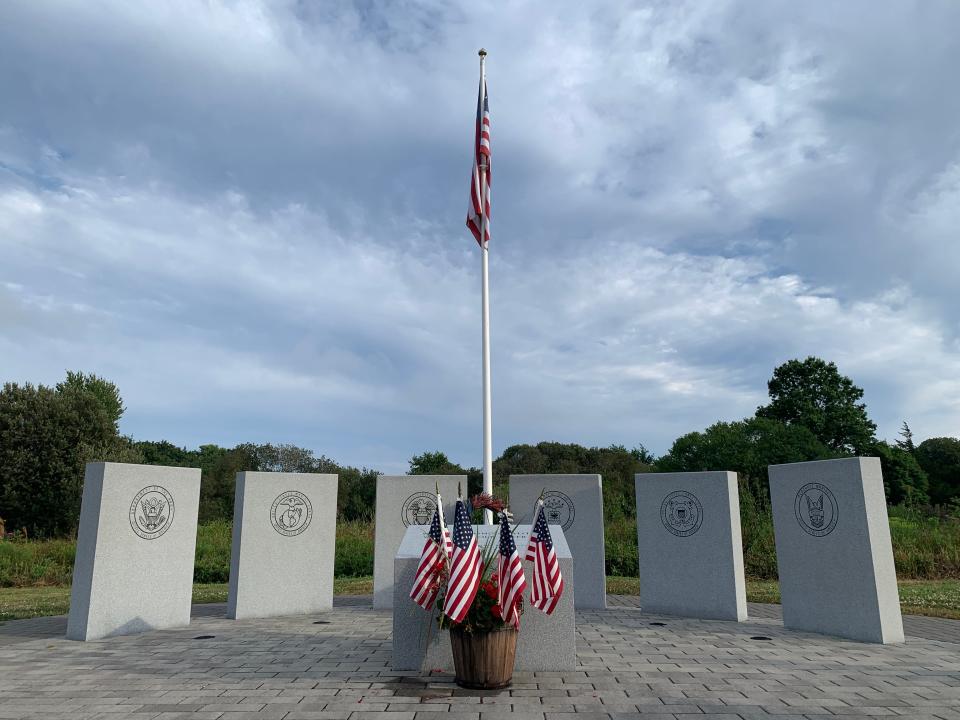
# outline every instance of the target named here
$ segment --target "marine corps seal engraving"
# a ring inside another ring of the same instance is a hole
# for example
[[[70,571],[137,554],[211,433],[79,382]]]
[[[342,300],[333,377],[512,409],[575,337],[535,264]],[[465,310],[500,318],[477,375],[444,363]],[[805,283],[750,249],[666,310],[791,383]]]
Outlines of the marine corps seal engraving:
[[[417,492],[408,497],[401,506],[401,516],[404,526],[408,527],[412,525],[427,525],[431,523],[436,507],[436,496],[426,492]]]
[[[808,483],[800,488],[795,499],[795,515],[802,529],[809,534],[816,537],[822,537],[831,533],[836,527],[838,520],[838,506],[835,496],[827,486],[819,483]]]
[[[283,492],[273,501],[270,511],[270,518],[273,528],[281,535],[291,537],[301,534],[308,528],[312,519],[312,505],[308,497],[299,491],[292,490]]]
[[[129,512],[129,521],[134,532],[140,537],[147,540],[155,539],[163,535],[172,523],[174,512],[174,501],[170,492],[162,486],[152,485],[144,488],[136,494],[131,504]]]
[[[565,533],[567,532],[573,524],[575,517],[575,507],[573,501],[564,493],[554,490],[548,490],[544,492],[543,499],[545,513],[548,524],[561,525]]]
[[[662,501],[660,514],[662,523],[666,530],[679,537],[685,537],[693,535],[700,529],[702,522],[702,505],[696,496],[689,492],[680,490],[670,493]]]

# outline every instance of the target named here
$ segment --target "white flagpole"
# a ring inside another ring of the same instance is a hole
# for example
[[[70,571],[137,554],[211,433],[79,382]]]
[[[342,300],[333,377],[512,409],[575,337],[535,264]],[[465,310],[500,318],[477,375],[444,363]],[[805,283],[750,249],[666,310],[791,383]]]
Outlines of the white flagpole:
[[[488,223],[486,201],[488,190],[486,184],[486,156],[482,156],[481,174],[481,206],[483,210],[480,229],[482,268],[482,354],[483,376],[483,491],[492,495],[493,486],[492,453],[491,385],[490,370],[488,257],[488,248],[486,238]],[[486,50],[479,50],[481,78],[481,85],[486,93],[485,76],[485,62]],[[488,525],[494,524],[492,511],[484,510],[484,522]]]

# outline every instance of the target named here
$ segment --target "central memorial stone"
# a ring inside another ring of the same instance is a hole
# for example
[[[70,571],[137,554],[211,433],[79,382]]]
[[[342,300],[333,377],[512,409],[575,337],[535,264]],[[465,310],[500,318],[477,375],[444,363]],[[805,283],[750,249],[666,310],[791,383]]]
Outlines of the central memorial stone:
[[[536,501],[543,490],[545,514],[548,523],[561,525],[572,552],[576,559],[577,609],[606,609],[606,585],[602,479],[599,474],[525,474],[510,476],[510,505],[520,523],[534,521],[532,516]]]
[[[453,671],[453,661],[448,632],[438,630],[436,621],[439,611],[427,612],[413,602],[409,596],[429,527],[408,527],[395,558],[395,579],[393,606],[393,670],[429,671],[438,669]],[[532,563],[523,561],[528,587],[524,595],[524,612],[520,620],[515,669],[519,671],[572,671],[576,665],[576,626],[574,606],[574,563],[561,526],[550,525],[550,531],[564,581],[564,591],[552,615],[547,615],[529,605],[529,593],[532,582]],[[498,533],[498,525],[474,525],[480,549]],[[522,525],[515,528],[514,535],[519,554],[523,559],[529,538],[530,525]]]
[[[391,476],[382,475],[377,478],[375,526],[374,572],[374,593],[373,604],[375,609],[389,609],[393,604],[394,558],[408,527],[415,526],[429,527],[436,505],[436,488],[438,484],[444,506],[444,517],[448,525],[452,522],[459,484],[466,498],[468,478],[464,475],[413,475]]]

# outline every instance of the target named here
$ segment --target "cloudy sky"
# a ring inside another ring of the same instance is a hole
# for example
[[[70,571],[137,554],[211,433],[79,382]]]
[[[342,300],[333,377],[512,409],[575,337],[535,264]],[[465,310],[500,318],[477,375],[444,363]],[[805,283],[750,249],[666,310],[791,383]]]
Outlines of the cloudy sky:
[[[960,432],[960,4],[947,0],[873,2],[416,2],[70,2],[6,0],[0,11],[0,380],[55,383],[68,368],[98,373],[118,383],[128,408],[120,429],[139,439],[166,439],[181,445],[270,441],[301,444],[342,462],[401,472],[412,454],[439,448],[463,464],[480,464],[480,258],[465,223],[480,45],[487,47],[494,162],[491,310],[495,455],[510,444],[548,440],[646,446],[659,455],[679,434],[750,415],[766,398],[766,382],[777,363],[813,354],[833,361],[862,388],[881,437],[893,438],[904,419],[920,438]]]

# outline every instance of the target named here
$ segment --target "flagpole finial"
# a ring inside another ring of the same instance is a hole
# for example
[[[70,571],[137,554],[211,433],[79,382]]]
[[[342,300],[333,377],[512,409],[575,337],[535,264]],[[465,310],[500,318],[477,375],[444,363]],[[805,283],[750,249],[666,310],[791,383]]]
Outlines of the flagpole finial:
[[[478,55],[482,58],[486,56],[487,52],[484,48],[480,48],[479,52],[478,50]]]

